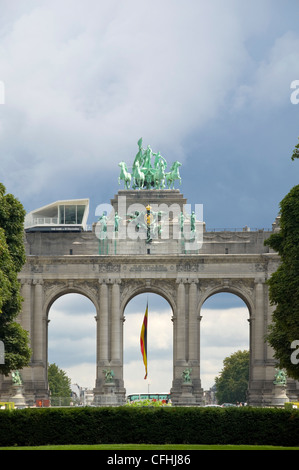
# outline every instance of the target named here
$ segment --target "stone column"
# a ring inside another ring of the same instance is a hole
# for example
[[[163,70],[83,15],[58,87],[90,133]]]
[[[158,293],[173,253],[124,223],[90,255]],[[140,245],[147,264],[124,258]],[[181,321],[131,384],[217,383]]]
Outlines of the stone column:
[[[197,280],[192,280],[189,287],[189,363],[198,365],[199,361],[199,324],[197,316],[198,293],[197,290]]]
[[[123,386],[122,342],[122,321],[120,313],[120,280],[112,281],[111,292],[111,297],[108,295],[109,291],[107,284],[102,283],[100,293],[101,297],[100,306],[100,324],[98,331],[99,338],[101,339],[99,349],[100,360],[98,364],[98,377],[94,391],[94,403],[98,406],[116,406],[125,404],[125,390]],[[112,369],[114,374],[112,379],[107,382],[103,375],[103,367],[100,367],[100,363],[106,369]],[[101,324],[103,328],[101,332]]]
[[[48,399],[49,395],[47,376],[47,319],[43,310],[43,279],[33,280],[34,288],[34,304],[33,323],[32,342],[31,346],[33,351],[32,370],[33,392],[34,400],[39,399]]]
[[[22,289],[21,294],[24,300],[22,305],[21,320],[21,324],[23,328],[27,331],[28,331],[29,335],[30,345],[32,341],[31,320],[31,311],[32,307],[31,302],[31,294],[32,280],[30,279],[25,279],[22,283]]]
[[[107,365],[109,358],[109,341],[108,318],[108,287],[105,281],[100,281],[100,297],[99,301],[100,309],[97,320],[97,361],[99,365]]]
[[[24,300],[22,304],[22,310],[19,318],[21,326],[29,333],[29,345],[31,348],[34,342],[33,331],[34,326],[32,320],[33,313],[32,290],[32,279],[23,279],[22,284],[21,294]],[[24,386],[24,388],[26,391],[26,398],[30,404],[34,404],[34,396],[33,392],[34,388],[34,382],[32,379],[32,371],[30,367],[23,368],[21,373]]]
[[[264,314],[264,286],[261,280],[257,280],[255,287],[255,329],[254,333],[255,337],[255,359],[259,359],[264,360],[264,349],[265,345],[264,338],[264,321],[265,323]]]
[[[253,335],[253,357],[254,361],[264,361],[264,356],[265,342],[264,337],[265,333],[264,328],[265,321],[264,314],[265,314],[264,307],[264,286],[262,280],[258,279],[257,278],[255,286],[255,311],[253,329],[252,333]]]
[[[265,363],[265,351],[266,347],[265,342],[265,309],[264,286],[264,279],[260,276],[255,279],[255,287],[254,291],[255,297],[255,308],[250,319],[251,335],[251,350],[250,373],[250,377],[248,399],[250,405],[255,406],[261,406],[267,402],[267,396],[272,393],[272,385],[270,386],[271,390],[267,390]]]
[[[111,317],[112,321],[111,330],[111,362],[118,365],[121,363],[122,353],[122,320],[120,314],[120,280],[115,280],[112,285],[111,311]]]
[[[177,364],[184,365],[186,364],[186,306],[185,289],[185,285],[183,280],[178,280],[177,295],[177,311],[176,334],[176,342],[175,346],[176,350],[176,358]]]
[[[33,358],[34,362],[41,362],[41,364],[46,357],[44,355],[44,346],[45,348],[44,340],[46,332],[44,331],[45,321],[43,314],[43,280],[37,280],[33,282],[35,286],[34,291],[34,311],[33,334],[33,340],[32,344],[33,354]]]

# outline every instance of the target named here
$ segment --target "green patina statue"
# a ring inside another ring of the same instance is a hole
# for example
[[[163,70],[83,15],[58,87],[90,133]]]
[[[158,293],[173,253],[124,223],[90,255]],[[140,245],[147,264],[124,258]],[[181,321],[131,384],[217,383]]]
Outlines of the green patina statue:
[[[286,386],[287,381],[287,377],[286,372],[280,369],[276,369],[277,372],[276,373],[274,378],[274,382],[272,382],[276,385],[282,386]]]
[[[127,166],[123,161],[119,163],[121,170],[119,178],[119,185],[122,179],[126,189],[130,189],[132,182],[132,189],[174,189],[175,180],[179,180],[181,185],[181,178],[179,172],[180,162],[176,161],[171,167],[169,172],[166,172],[167,164],[166,159],[159,152],[154,154],[149,144],[145,150],[142,146],[142,137],[138,141],[138,151],[135,157],[132,168],[132,172],[130,173]],[[154,156],[154,163],[152,166],[152,159]]]
[[[276,373],[274,377],[274,385],[279,385],[284,387],[287,383],[287,376],[284,370],[278,369],[276,369]]]
[[[23,384],[21,376],[19,370],[18,372],[17,370],[12,372],[12,381],[13,385],[17,385],[19,386]]]
[[[186,368],[183,372],[182,374],[183,382],[184,383],[191,383],[191,378],[192,368]]]
[[[114,371],[111,369],[104,369],[103,372],[105,376],[105,383],[112,383],[114,380]]]

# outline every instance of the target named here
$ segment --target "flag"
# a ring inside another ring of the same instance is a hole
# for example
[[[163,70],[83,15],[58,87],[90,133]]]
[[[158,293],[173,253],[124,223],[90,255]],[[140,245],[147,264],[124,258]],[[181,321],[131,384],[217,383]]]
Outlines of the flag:
[[[141,331],[140,340],[141,352],[143,357],[143,361],[145,366],[145,371],[146,373],[144,379],[148,378],[147,377],[147,335],[148,315],[148,302],[147,304]]]

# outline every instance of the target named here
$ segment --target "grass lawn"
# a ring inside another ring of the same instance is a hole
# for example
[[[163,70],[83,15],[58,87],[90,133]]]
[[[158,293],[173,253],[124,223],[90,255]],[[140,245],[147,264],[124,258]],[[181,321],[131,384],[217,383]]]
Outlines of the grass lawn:
[[[184,451],[205,450],[299,450],[299,447],[288,447],[270,446],[230,445],[223,445],[225,446],[217,445],[165,445],[121,444],[109,445],[102,444],[100,445],[59,445],[55,446],[47,445],[49,446],[26,447],[19,446],[11,447],[0,447],[0,451],[5,450],[90,450],[100,450],[123,451],[132,450],[139,451],[143,450],[147,451],[174,450],[172,451],[180,450]]]

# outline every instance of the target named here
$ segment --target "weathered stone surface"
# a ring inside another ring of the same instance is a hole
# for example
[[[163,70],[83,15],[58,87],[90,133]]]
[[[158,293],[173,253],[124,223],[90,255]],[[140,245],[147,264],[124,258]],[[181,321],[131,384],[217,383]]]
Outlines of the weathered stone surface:
[[[119,405],[125,401],[126,392],[123,377],[123,331],[124,311],[127,304],[135,295],[146,292],[152,292],[163,296],[169,303],[173,312],[174,363],[172,389],[173,403],[179,405],[200,405],[204,401],[200,377],[200,309],[207,298],[219,292],[231,292],[242,298],[248,307],[250,315],[250,379],[248,395],[248,402],[253,405],[270,405],[273,398],[273,379],[275,371],[275,364],[272,349],[263,341],[271,319],[272,308],[269,304],[266,280],[277,268],[279,261],[278,255],[268,250],[263,243],[271,232],[258,231],[220,232],[203,232],[202,248],[193,254],[182,250],[182,240],[154,240],[150,245],[144,240],[109,240],[107,253],[99,252],[99,241],[95,229],[91,232],[73,233],[26,233],[27,262],[19,276],[24,300],[20,321],[29,332],[33,354],[30,367],[23,370],[24,394],[29,405],[37,399],[48,399],[47,364],[47,324],[50,307],[57,298],[68,293],[80,293],[88,297],[95,305],[97,326],[97,374],[94,391],[96,405]],[[143,204],[167,200],[167,204],[180,202],[182,208],[186,201],[178,190],[148,191],[126,191],[129,204],[141,200]],[[102,370],[112,368],[115,375],[113,387],[106,386]],[[182,382],[182,374],[186,367],[192,367],[192,383],[187,388]],[[4,397],[9,388],[10,378],[2,378],[0,382],[0,395]],[[289,386],[293,398],[299,394],[296,382],[290,381]],[[125,192],[121,190],[112,202],[115,208],[118,198]]]

